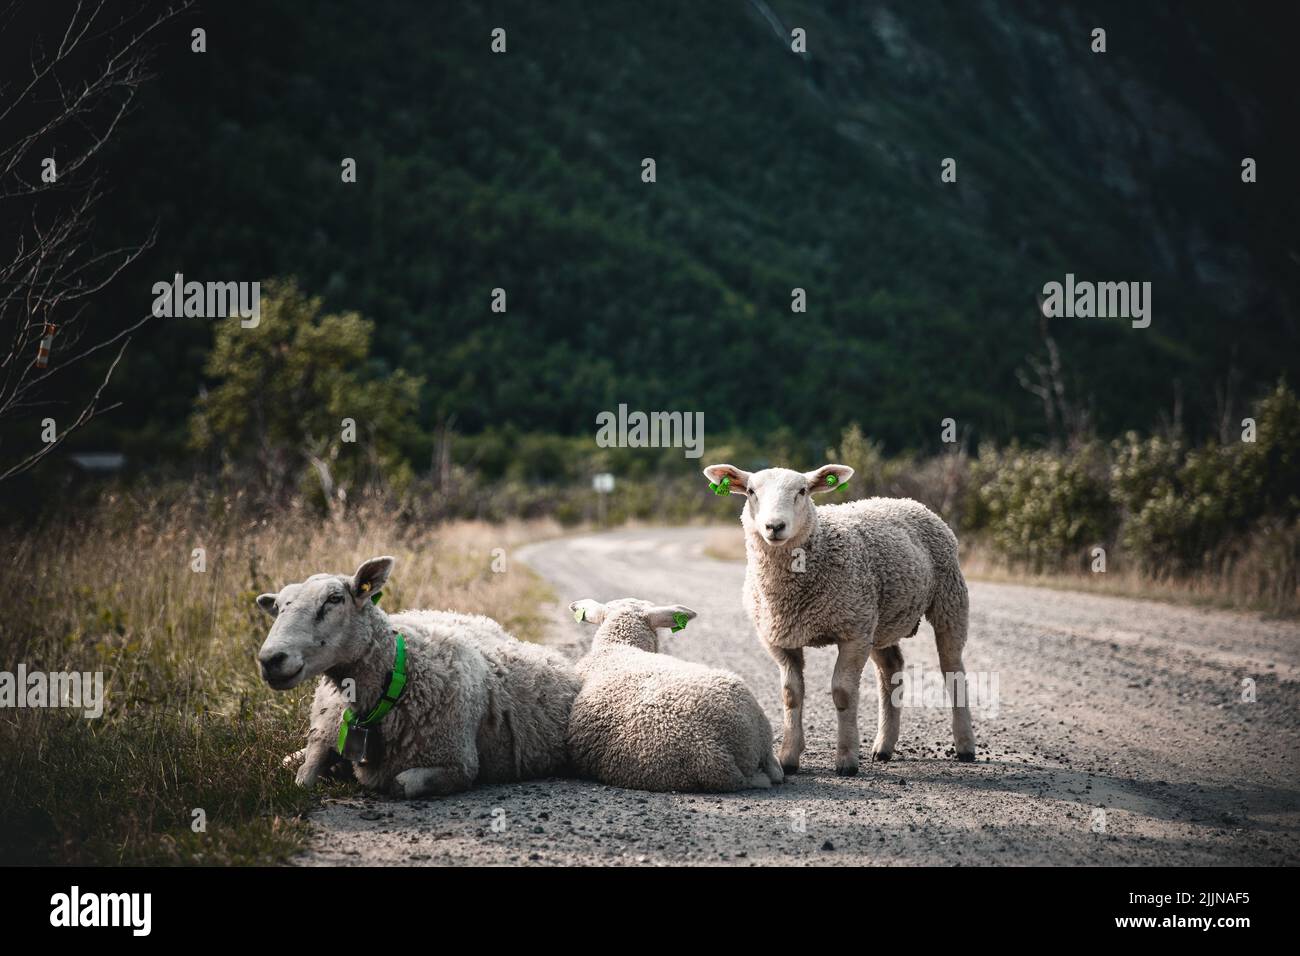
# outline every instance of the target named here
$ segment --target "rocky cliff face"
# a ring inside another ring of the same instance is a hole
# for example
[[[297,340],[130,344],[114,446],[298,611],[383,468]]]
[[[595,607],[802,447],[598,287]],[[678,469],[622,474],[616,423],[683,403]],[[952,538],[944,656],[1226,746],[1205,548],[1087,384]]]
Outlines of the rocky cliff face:
[[[1269,12],[1235,14],[1200,5],[1108,5],[1091,15],[1066,4],[1027,4],[992,0],[953,5],[899,0],[859,5],[772,4],[749,0],[753,17],[769,28],[772,42],[788,48],[790,31],[800,25],[810,34],[806,63],[809,101],[843,137],[879,156],[897,175],[925,184],[936,174],[932,144],[963,162],[960,199],[950,214],[968,229],[1009,239],[1021,250],[1033,237],[1002,229],[1018,194],[1041,193],[1042,205],[1074,220],[1069,227],[1107,220],[1123,227],[1142,256],[1132,267],[1162,272],[1207,296],[1230,316],[1264,307],[1279,314],[1294,334],[1297,277],[1284,275],[1262,194],[1276,197],[1295,211],[1295,197],[1276,187],[1287,174],[1285,115],[1274,77],[1284,55],[1258,32]],[[1268,174],[1250,193],[1241,181],[1241,161],[1248,155],[1265,164]],[[1095,28],[1106,29],[1106,52],[1093,51]]]

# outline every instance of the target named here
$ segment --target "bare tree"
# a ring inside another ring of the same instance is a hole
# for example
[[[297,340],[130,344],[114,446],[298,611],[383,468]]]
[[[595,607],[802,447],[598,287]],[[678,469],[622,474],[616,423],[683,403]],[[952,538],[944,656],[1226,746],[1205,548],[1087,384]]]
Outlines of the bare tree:
[[[1016,374],[1019,384],[1042,402],[1050,438],[1054,444],[1064,443],[1073,447],[1086,436],[1090,427],[1090,416],[1087,408],[1070,398],[1058,346],[1048,327],[1048,319],[1040,306],[1039,329],[1044,346],[1045,358],[1029,355],[1026,360],[1030,370],[1018,369]]]
[[[24,35],[29,40],[25,63],[5,54],[0,60],[0,143],[0,291],[0,425],[62,410],[54,441],[40,442],[34,428],[31,442],[14,451],[0,447],[0,482],[31,469],[71,434],[113,406],[101,406],[101,399],[134,334],[152,317],[149,313],[110,328],[88,315],[87,306],[155,240],[152,232],[135,246],[101,249],[95,242],[95,209],[104,194],[96,163],[128,113],[141,86],[148,81],[151,47],[161,27],[191,5],[188,1],[119,4],[108,0],[78,0],[60,20],[41,0],[19,1],[0,10],[0,30],[8,44]],[[105,373],[89,381],[69,373],[100,353],[108,360]],[[47,354],[41,340],[55,343]]]
[[[1240,426],[1234,413],[1237,409],[1241,377],[1240,370],[1237,365],[1237,344],[1233,343],[1230,354],[1229,366],[1222,381],[1216,382],[1214,386],[1218,438],[1221,445],[1227,446],[1231,443],[1234,434]]]

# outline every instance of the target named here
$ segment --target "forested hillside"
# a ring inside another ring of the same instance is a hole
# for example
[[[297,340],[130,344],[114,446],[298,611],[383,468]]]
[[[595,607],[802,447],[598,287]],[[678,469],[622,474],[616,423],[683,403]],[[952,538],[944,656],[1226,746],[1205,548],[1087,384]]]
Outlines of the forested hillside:
[[[822,446],[852,421],[893,449],[935,447],[940,418],[952,417],[975,438],[1040,440],[1048,431],[1040,403],[1016,379],[1043,350],[1035,299],[1044,283],[1074,272],[1080,279],[1152,282],[1153,324],[1138,331],[1122,320],[1053,319],[1067,386],[1104,435],[1159,424],[1180,396],[1187,427],[1205,433],[1221,417],[1231,370],[1239,408],[1297,365],[1295,136],[1283,32],[1248,31],[1250,17],[1220,4],[1097,5],[1086,15],[1061,4],[893,2],[545,3],[297,3],[264,0],[207,5],[185,19],[208,30],[208,53],[161,49],[156,80],[116,146],[105,228],[128,239],[158,220],[161,240],[116,290],[123,310],[149,303],[149,285],[178,271],[198,280],[295,276],[305,291],[375,321],[375,373],[401,368],[424,379],[419,422],[428,431],[451,416],[462,434],[507,424],[524,431],[588,434],[600,408],[705,409],[709,429],[787,427]],[[123,443],[180,451],[212,334],[208,323],[164,320],[131,353],[117,389],[130,411],[112,423]],[[1242,157],[1258,160],[1259,183],[1241,183]],[[808,54],[791,53],[789,30],[806,29]],[[341,158],[357,158],[358,182],[340,182]],[[494,56],[489,33],[505,27],[509,51]],[[792,288],[807,290],[807,314],[791,314]],[[939,181],[943,158],[957,159],[958,182]],[[1107,29],[1107,53],[1089,50],[1094,26]],[[495,287],[509,295],[504,316],[488,309]],[[642,158],[657,160],[657,183],[641,182]]]

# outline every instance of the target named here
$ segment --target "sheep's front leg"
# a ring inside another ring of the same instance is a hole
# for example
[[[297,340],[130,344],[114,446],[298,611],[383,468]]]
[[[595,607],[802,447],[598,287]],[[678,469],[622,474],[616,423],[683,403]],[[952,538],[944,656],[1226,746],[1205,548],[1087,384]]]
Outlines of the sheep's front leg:
[[[832,698],[838,713],[837,743],[835,764],[837,775],[848,776],[855,775],[859,768],[858,706],[860,680],[871,646],[868,642],[859,639],[840,642],[838,652],[832,680]]]
[[[784,719],[783,724],[783,738],[778,753],[778,758],[785,774],[797,774],[800,758],[805,748],[802,718],[804,691],[803,669],[804,661],[802,649],[786,649],[769,645],[769,652],[780,668]]]
[[[321,735],[312,740],[309,734],[309,743],[305,749],[303,762],[296,773],[295,782],[298,786],[308,789],[314,786],[322,772],[331,764],[333,753],[330,743]]]
[[[311,709],[311,716],[306,747],[290,757],[302,756],[302,763],[297,772],[295,782],[300,787],[311,788],[322,774],[336,762],[337,729],[345,704],[323,677],[318,683]]]

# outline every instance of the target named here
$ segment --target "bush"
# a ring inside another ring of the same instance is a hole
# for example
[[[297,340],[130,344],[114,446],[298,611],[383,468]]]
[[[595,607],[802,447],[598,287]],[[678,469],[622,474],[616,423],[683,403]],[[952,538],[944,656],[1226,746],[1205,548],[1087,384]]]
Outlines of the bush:
[[[1048,451],[1025,451],[1014,447],[1001,454],[988,447],[982,448],[971,484],[976,488],[974,505],[969,509],[973,523],[988,530],[992,546],[1005,557],[1038,570],[1087,566],[1091,546],[1106,545],[1114,535],[1118,517],[1109,493],[1105,449],[1093,441],[1066,455]]]
[[[1248,548],[1248,540],[1267,524],[1275,530],[1295,522],[1300,512],[1300,401],[1283,383],[1254,406],[1255,440],[1186,450],[1181,441],[1155,437],[1143,440],[1131,432],[1113,445],[1112,493],[1124,516],[1122,543],[1147,572],[1156,577],[1206,570],[1221,571]]]
[[[1155,577],[1186,572],[1205,567],[1233,529],[1238,503],[1234,500],[1232,478],[1239,455],[1237,449],[1212,446],[1186,452],[1181,442],[1157,437],[1143,440],[1131,432],[1114,445],[1114,462],[1111,469],[1113,496],[1122,513],[1124,523],[1121,540],[1127,552]]]

